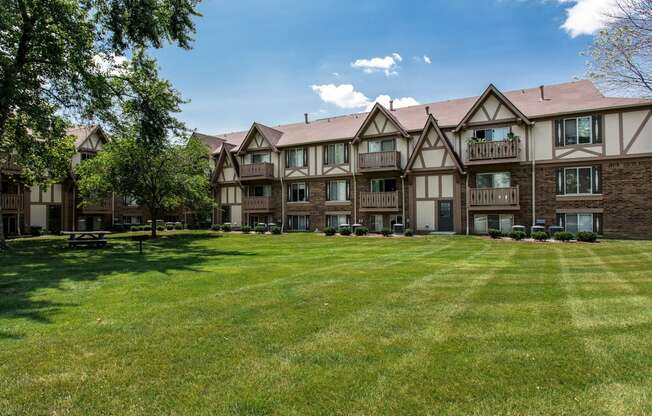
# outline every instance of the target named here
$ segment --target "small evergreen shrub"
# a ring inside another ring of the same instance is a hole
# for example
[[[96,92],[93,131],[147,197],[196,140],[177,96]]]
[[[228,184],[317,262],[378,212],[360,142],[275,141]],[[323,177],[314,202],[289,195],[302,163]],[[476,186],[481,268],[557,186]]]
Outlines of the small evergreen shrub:
[[[414,235],[414,233],[412,229],[405,229],[404,234],[404,236],[409,237],[413,237]]]
[[[341,228],[340,229],[340,235],[345,236],[350,236],[351,234],[352,233],[350,228],[348,227],[343,227]]]
[[[183,230],[184,228],[182,223],[178,222],[174,224],[174,229],[177,230]]]
[[[324,234],[327,236],[333,236],[337,233],[336,232],[335,228],[331,227],[326,227],[324,230]]]
[[[142,231],[142,227],[136,226],[131,226],[130,229],[131,233],[132,232]]]
[[[393,234],[392,230],[386,228],[381,231],[381,232],[384,237],[391,237]]]
[[[572,233],[564,231],[559,231],[561,232],[556,232],[554,235],[554,239],[558,241],[566,242],[571,241],[574,237]]]
[[[143,231],[150,231],[152,230],[152,226],[150,225],[144,225],[142,228]]]
[[[174,225],[172,224],[166,224],[165,228],[167,229],[165,230],[172,230],[174,229]]]
[[[522,240],[526,237],[526,233],[522,231],[514,231],[509,234],[509,235],[511,239],[518,241]]]
[[[576,234],[576,239],[579,241],[584,242],[588,242],[592,243],[596,241],[597,241],[597,237],[596,233],[587,231],[581,231]]]
[[[369,230],[368,229],[367,227],[357,227],[355,230],[355,235],[358,236],[363,236],[367,235]]]
[[[489,229],[488,232],[489,236],[493,239],[500,239],[503,235],[503,234],[500,230],[496,229]]]
[[[165,231],[166,227],[163,225],[157,225],[156,229],[158,230],[156,231]]]
[[[251,231],[251,227],[246,225],[243,225],[241,228],[242,233],[247,234],[249,234]]]
[[[264,234],[266,231],[266,227],[262,225],[257,225],[254,229],[255,232],[259,234]]]
[[[222,231],[226,232],[230,232],[232,230],[231,225],[227,224],[223,224],[221,228],[222,230]]]
[[[277,226],[276,226],[271,229],[271,233],[274,235],[280,235],[282,232],[281,228]]]
[[[536,231],[538,232],[533,232],[531,235],[532,238],[538,241],[545,241],[548,239],[548,235],[546,232],[540,231]]]
[[[220,225],[216,224],[215,224],[211,226],[211,230],[214,231],[220,231],[221,229]]]

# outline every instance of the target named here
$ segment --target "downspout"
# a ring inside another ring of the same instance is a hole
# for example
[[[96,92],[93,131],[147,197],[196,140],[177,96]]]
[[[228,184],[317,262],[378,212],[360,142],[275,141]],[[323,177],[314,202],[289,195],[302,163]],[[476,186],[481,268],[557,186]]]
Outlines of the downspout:
[[[531,163],[532,173],[531,171],[532,179],[532,225],[536,225],[536,174],[535,169],[536,165],[535,156],[535,141],[533,135],[532,126],[527,126],[530,132],[531,152]]]
[[[357,217],[357,194],[356,177],[355,173],[357,169],[357,144],[355,147],[356,151],[354,156],[353,152],[354,146],[352,141],[348,143],[351,147],[352,159],[350,162],[352,167],[351,172],[352,170],[353,188],[353,224],[358,224]]]
[[[281,200],[282,198],[281,205],[281,230],[282,234],[284,232],[285,218],[285,201],[286,199],[285,190],[283,178],[284,174],[278,173],[280,174],[281,188]],[[284,173],[284,168],[283,171]]]
[[[402,190],[402,222],[404,226],[404,231],[407,220],[406,222],[405,211],[405,176],[407,173],[406,174],[401,176]]]
[[[470,216],[469,205],[469,175],[467,171],[465,176],[466,176],[465,180],[466,184],[465,208],[466,212],[466,235],[470,235],[470,221],[469,214]]]

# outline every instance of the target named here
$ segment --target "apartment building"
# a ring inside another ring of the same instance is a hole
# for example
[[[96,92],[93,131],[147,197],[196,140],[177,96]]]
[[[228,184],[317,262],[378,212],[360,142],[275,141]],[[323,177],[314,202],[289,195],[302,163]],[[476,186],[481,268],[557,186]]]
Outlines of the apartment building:
[[[491,85],[479,96],[396,109],[376,104],[370,112],[317,120],[278,126],[266,126],[255,122],[248,131],[203,137],[213,150],[216,209],[213,222],[235,224],[278,223],[288,230],[304,231],[345,224],[362,224],[376,232],[399,223],[418,232],[486,233],[491,227],[509,231],[513,225],[561,225],[570,231],[591,230],[605,236],[651,238],[652,230],[652,100],[604,96],[590,81],[581,81],[503,92]]]

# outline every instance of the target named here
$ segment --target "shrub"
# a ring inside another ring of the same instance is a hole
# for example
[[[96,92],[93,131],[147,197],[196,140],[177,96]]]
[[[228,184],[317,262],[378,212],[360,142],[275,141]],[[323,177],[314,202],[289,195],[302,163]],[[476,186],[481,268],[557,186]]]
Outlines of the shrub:
[[[596,233],[587,231],[581,231],[576,234],[576,237],[578,241],[584,242],[588,242],[592,243],[596,241],[597,237]]]
[[[163,225],[157,225],[156,229],[158,230],[156,231],[165,231],[166,227]]]
[[[174,229],[174,225],[172,224],[166,224],[165,228],[167,229],[165,230],[172,230]]]
[[[251,227],[246,225],[243,225],[241,228],[241,232],[245,234],[249,234],[251,231]]]
[[[574,237],[572,233],[564,231],[559,231],[561,232],[556,232],[554,235],[554,239],[558,241],[566,242],[572,240]]]
[[[134,232],[141,231],[141,227],[137,226],[131,226],[130,229],[131,232]]]
[[[223,224],[221,227],[222,231],[226,232],[230,232],[232,230],[231,225],[227,224]]]
[[[183,230],[184,228],[183,224],[179,222],[178,222],[174,224],[174,229],[177,230]]]
[[[266,227],[262,225],[258,225],[254,227],[254,231],[259,234],[264,234],[266,231]]]
[[[350,228],[348,227],[341,227],[339,233],[343,236],[350,236],[352,232]]]
[[[522,231],[512,231],[509,235],[511,239],[518,241],[522,240],[526,237],[526,233]]]
[[[366,227],[357,227],[355,230],[355,235],[359,236],[363,236],[368,234],[368,228]]]
[[[386,228],[381,231],[381,232],[384,237],[391,237],[393,234],[392,230]]]
[[[546,232],[540,231],[535,231],[537,232],[533,232],[531,235],[532,238],[538,241],[545,241],[548,239],[548,235]]]
[[[332,236],[336,234],[336,232],[335,228],[331,227],[326,227],[324,230],[325,235],[328,236]]]
[[[409,237],[413,237],[414,235],[414,233],[412,229],[405,229],[404,234],[404,236]]]
[[[276,226],[271,229],[271,233],[274,235],[278,235],[282,234],[282,231],[280,227]]]
[[[143,231],[150,231],[152,230],[152,226],[148,224],[149,225],[144,225],[142,228]]]
[[[211,230],[214,231],[220,231],[221,229],[220,225],[216,224],[215,224],[211,226]]]
[[[489,236],[493,239],[498,239],[502,237],[503,235],[503,234],[500,230],[496,229],[489,229],[488,232]]]
[[[30,229],[30,234],[33,236],[39,236],[43,235],[43,231],[42,227],[38,226],[31,226]]]

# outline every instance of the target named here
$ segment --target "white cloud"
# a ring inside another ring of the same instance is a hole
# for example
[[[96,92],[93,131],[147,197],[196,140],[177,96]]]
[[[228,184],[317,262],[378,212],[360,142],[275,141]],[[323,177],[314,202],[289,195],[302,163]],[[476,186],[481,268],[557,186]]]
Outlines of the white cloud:
[[[385,73],[386,76],[394,75],[398,75],[397,69],[398,65],[403,59],[399,53],[393,53],[392,54],[383,58],[377,57],[369,59],[359,59],[352,63],[351,66],[357,69],[361,69],[366,73],[372,73],[381,71]]]
[[[395,109],[410,106],[417,105],[420,103],[412,97],[403,97],[401,98],[395,98],[393,105]],[[379,95],[373,102],[369,102],[366,107],[366,111],[370,111],[373,107],[375,103],[379,103],[388,109],[390,107],[390,103],[391,97],[388,95]]]
[[[354,86],[350,84],[343,84],[339,85],[329,84],[324,85],[312,85],[311,89],[318,94],[322,101],[332,104],[344,109],[360,108],[364,107],[365,111],[369,111],[377,102],[384,106],[389,109],[391,97],[388,95],[379,95],[375,100],[371,100],[361,92],[355,90]],[[394,108],[400,108],[419,104],[419,102],[412,97],[394,98]]]
[[[341,108],[358,108],[366,106],[368,104],[369,100],[364,94],[355,90],[352,84],[347,84],[335,85],[333,84],[328,84],[324,85],[312,85],[311,89],[319,95],[319,96],[324,102],[333,104]]]
[[[426,55],[424,55],[423,58],[423,60],[425,63],[430,65],[432,62],[430,57]]]
[[[567,15],[565,21],[561,27],[569,33],[572,37],[576,37],[580,35],[589,35],[594,33],[605,26],[608,21],[608,13],[615,13],[617,9],[616,0],[558,0],[559,3],[568,3],[573,5],[566,9]]]
[[[332,75],[335,77],[340,77],[340,74],[337,72],[332,72]]]

